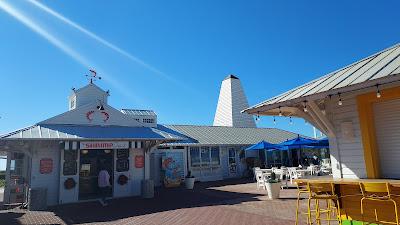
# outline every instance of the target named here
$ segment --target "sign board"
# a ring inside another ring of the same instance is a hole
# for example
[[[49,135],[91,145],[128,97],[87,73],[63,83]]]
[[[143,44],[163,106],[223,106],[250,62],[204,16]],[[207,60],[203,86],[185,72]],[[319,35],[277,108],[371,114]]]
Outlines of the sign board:
[[[184,170],[183,172],[184,166],[183,153],[181,152],[166,152],[162,157],[162,167],[164,174],[164,183],[165,187],[176,187],[180,186],[182,179],[184,175]]]
[[[129,142],[127,141],[96,141],[94,142],[80,142],[80,149],[128,149],[129,147]]]
[[[134,159],[135,163],[135,167],[138,168],[143,168],[144,166],[144,156],[142,155],[137,155],[139,156],[135,156],[135,161]]]
[[[50,158],[44,158],[40,160],[40,173],[43,174],[47,174],[52,172],[53,166],[53,160]]]

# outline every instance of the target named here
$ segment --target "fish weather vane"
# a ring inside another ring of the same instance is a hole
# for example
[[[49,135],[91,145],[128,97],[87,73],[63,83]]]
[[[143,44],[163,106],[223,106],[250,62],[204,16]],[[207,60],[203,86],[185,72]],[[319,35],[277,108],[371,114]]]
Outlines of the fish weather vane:
[[[101,77],[97,75],[97,72],[95,70],[91,69],[89,69],[90,75],[86,75],[86,76],[90,82],[91,83],[95,82],[93,81],[101,80]]]

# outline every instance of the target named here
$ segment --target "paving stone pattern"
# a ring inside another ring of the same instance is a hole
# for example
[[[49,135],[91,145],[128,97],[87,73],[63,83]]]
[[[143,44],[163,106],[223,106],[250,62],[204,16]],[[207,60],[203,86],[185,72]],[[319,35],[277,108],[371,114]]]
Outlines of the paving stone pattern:
[[[221,225],[273,225],[294,224],[295,215],[296,189],[282,190],[280,200],[267,200],[266,191],[256,189],[256,184],[248,180],[227,180],[215,182],[196,183],[194,190],[185,190],[184,188],[166,189],[161,188],[156,190],[154,199],[142,199],[138,197],[124,198],[110,200],[108,206],[103,207],[97,202],[89,202],[63,205],[51,208],[46,211],[38,211],[32,212],[20,209],[0,210],[0,225],[25,224],[110,224],[123,225],[127,224],[154,225],[160,224],[165,225]],[[303,201],[302,208],[306,207]]]

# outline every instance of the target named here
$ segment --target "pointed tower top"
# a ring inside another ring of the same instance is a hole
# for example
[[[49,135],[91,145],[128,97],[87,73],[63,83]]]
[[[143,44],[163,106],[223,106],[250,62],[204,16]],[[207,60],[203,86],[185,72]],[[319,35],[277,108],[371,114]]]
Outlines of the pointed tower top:
[[[248,108],[248,104],[247,99],[242,88],[239,78],[233,75],[228,75],[222,82],[218,102],[213,125],[216,126],[241,127],[248,127],[255,128],[256,126],[253,116],[246,114],[241,113],[242,110]]]
[[[223,80],[230,79],[239,79],[239,78],[232,74],[231,74],[228,76]]]

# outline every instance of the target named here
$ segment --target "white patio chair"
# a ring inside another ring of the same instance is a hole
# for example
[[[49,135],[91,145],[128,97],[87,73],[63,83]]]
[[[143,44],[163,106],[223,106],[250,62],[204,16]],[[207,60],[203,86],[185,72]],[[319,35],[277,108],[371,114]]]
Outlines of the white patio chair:
[[[260,170],[256,170],[256,176],[257,190],[261,189],[259,188],[262,187],[265,191],[266,189],[265,180],[264,175]]]
[[[293,168],[288,168],[289,177],[290,179],[290,183],[293,184],[293,179],[297,179],[302,177],[303,176],[301,172],[296,170],[298,169],[296,168],[291,167]]]
[[[256,171],[260,170],[260,167],[253,167],[253,179],[256,180]]]

